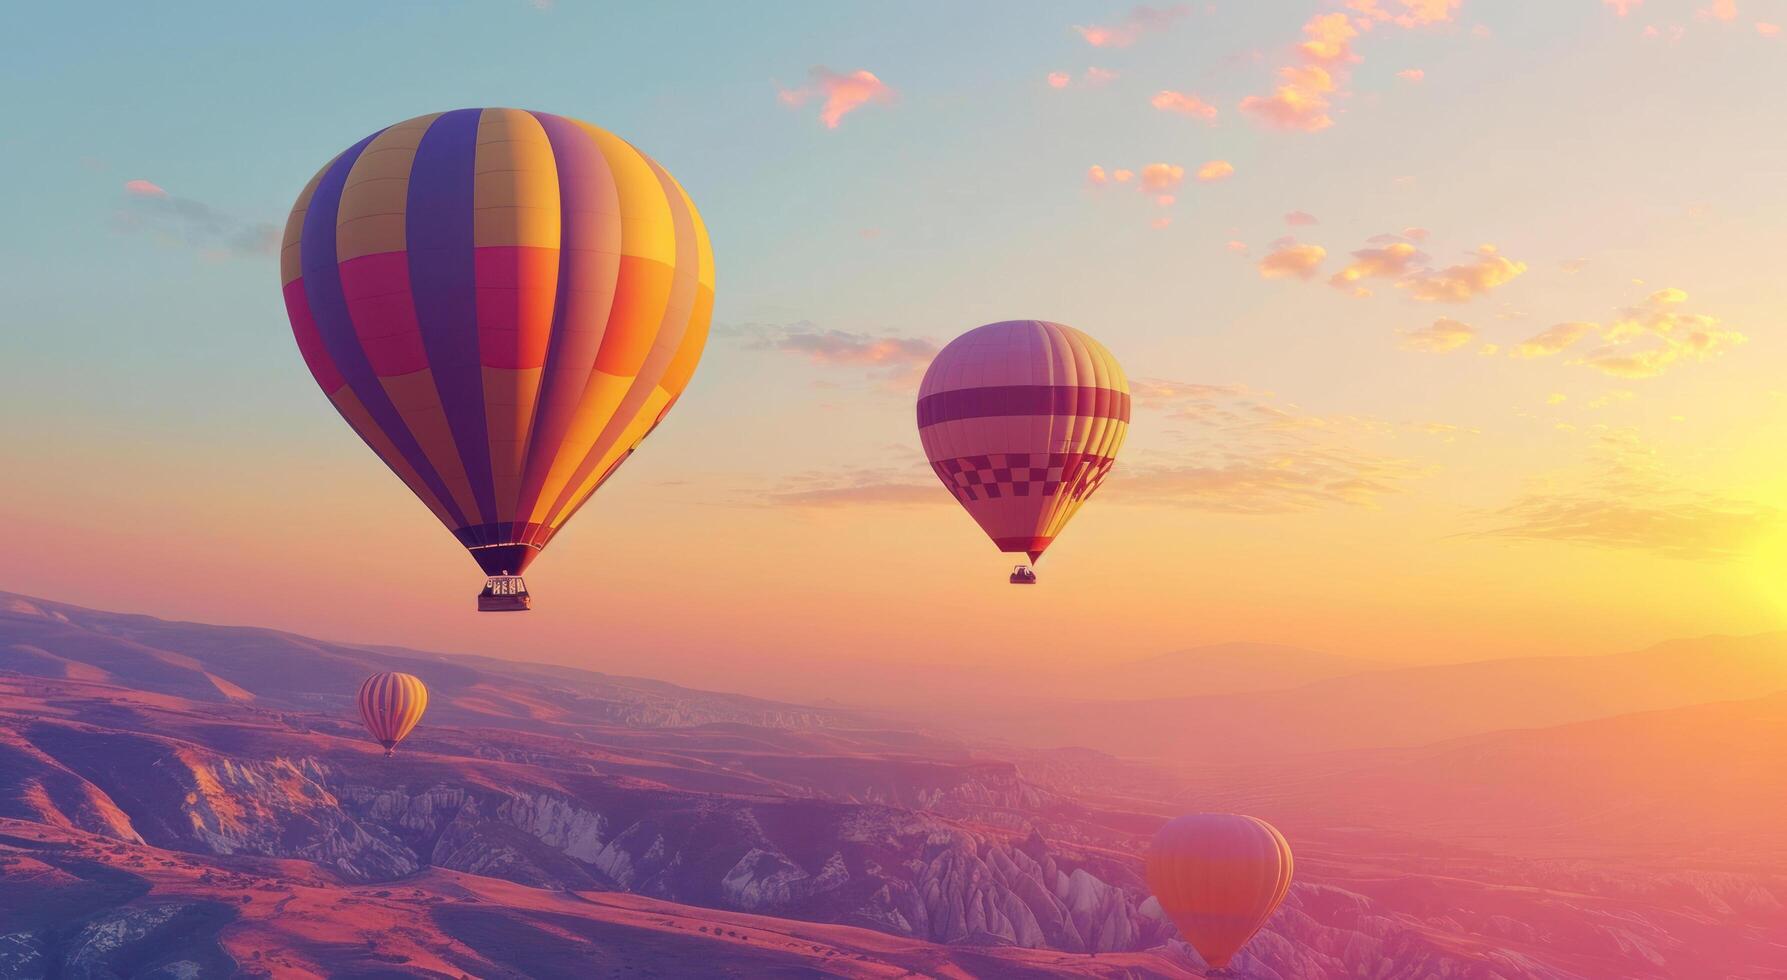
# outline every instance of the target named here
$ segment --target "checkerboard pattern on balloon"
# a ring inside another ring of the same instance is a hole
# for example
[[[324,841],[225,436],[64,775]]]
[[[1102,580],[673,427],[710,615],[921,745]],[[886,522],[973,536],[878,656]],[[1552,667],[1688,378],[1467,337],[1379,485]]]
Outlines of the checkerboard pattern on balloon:
[[[1101,484],[1113,465],[1115,458],[1075,453],[1036,454],[1032,453],[993,454],[932,460],[933,470],[961,501],[1031,496],[1054,496],[1065,488],[1075,500],[1090,494]]]

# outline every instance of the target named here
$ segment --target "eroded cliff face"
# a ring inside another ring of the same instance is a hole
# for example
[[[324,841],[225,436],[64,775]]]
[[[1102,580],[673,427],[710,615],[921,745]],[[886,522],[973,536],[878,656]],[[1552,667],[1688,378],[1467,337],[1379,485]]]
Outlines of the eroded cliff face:
[[[212,855],[250,854],[308,861],[355,883],[397,882],[431,866],[556,890],[621,890],[690,905],[858,926],[947,945],[1020,947],[1090,954],[1150,949],[1177,942],[1132,858],[1002,829],[1001,816],[1049,798],[1006,767],[968,768],[953,787],[859,786],[851,796],[925,797],[931,810],[808,798],[701,795],[526,771],[501,784],[486,769],[430,766],[431,778],[413,782],[388,764],[310,756],[243,761],[187,743],[116,733],[103,760],[83,758],[86,734],[57,731],[42,738],[57,754],[37,750],[43,762],[90,784],[91,798],[113,798],[108,781],[130,777],[118,812],[126,826],[143,825],[156,845]],[[1556,939],[1544,925],[1488,910],[1410,915],[1359,891],[1307,881],[1295,885],[1283,909],[1235,963],[1245,976],[1289,980],[1335,977],[1565,980],[1581,976],[1520,952]],[[1572,919],[1570,943],[1631,967],[1633,976],[1655,974],[1679,940],[1644,915],[1585,909]],[[205,911],[132,905],[108,919],[91,921],[59,954],[66,964],[111,962],[111,954]],[[1685,874],[1647,886],[1690,894],[1710,915],[1722,910],[1779,911],[1779,895],[1755,878],[1737,874]],[[42,936],[0,934],[0,975],[28,975],[44,955]],[[1506,948],[1459,946],[1461,934],[1505,942]],[[1196,964],[1196,953],[1179,946],[1175,958]],[[996,818],[980,825],[964,818],[973,812]],[[120,770],[120,755],[141,763]]]

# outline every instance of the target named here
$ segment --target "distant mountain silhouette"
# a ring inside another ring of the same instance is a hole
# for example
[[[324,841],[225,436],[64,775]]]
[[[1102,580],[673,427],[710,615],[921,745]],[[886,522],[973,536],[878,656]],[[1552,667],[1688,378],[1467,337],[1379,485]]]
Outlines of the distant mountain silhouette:
[[[1501,729],[1555,725],[1621,714],[1754,696],[1787,689],[1787,634],[1773,633],[1747,637],[1718,637],[1673,641],[1635,652],[1581,657],[1530,657],[1365,671],[1281,689],[1199,697],[1028,704],[1003,712],[996,704],[979,716],[958,719],[956,727],[963,732],[1012,738],[1038,745],[1080,745],[1122,755],[1153,756],[1184,763],[1271,759],[1348,749],[1415,745]]]

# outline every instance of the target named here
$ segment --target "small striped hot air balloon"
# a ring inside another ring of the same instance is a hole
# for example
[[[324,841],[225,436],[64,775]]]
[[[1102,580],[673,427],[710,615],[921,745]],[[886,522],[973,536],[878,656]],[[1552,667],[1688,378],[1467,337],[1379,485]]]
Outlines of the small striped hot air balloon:
[[[545,113],[491,107],[425,115],[377,131],[336,156],[302,190],[288,218],[280,257],[284,297],[299,349],[316,381],[348,424],[469,551],[490,579],[479,603],[483,610],[526,610],[530,601],[519,576],[538,553],[664,417],[687,386],[703,350],[713,303],[714,264],[703,222],[686,193],[664,168],[623,140],[585,122]]]
[[[1002,552],[1024,553],[1035,563],[1109,473],[1129,426],[1130,396],[1126,377],[1114,357],[1097,340],[1074,328],[1048,321],[1019,320],[994,323],[973,329],[947,344],[926,370],[917,400],[917,421],[922,444],[934,472]],[[1010,576],[1014,584],[1034,583],[1034,572],[1021,565]]]
[[[360,687],[356,700],[367,731],[384,747],[386,757],[392,756],[394,747],[414,729],[427,707],[428,696],[426,687],[421,680],[410,674],[398,672],[380,672],[368,677]]]
[[[1273,826],[1257,818],[1236,814],[1206,813],[1181,816],[1168,822],[1155,836],[1146,861],[1146,877],[1153,895],[1184,937],[1214,969],[1225,970],[1232,958],[1268,920],[1288,893],[1293,873],[1293,858],[1287,841]]]

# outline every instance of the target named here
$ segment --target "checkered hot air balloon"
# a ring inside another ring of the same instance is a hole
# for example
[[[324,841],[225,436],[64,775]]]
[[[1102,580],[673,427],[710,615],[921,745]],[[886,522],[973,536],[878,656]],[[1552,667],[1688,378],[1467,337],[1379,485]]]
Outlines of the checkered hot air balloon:
[[[386,757],[390,757],[396,745],[412,731],[426,710],[428,694],[422,681],[410,674],[397,672],[379,672],[367,678],[358,690],[357,703],[363,721],[368,731],[384,748]]]
[[[1294,868],[1290,845],[1276,829],[1261,819],[1237,814],[1203,813],[1182,816],[1169,821],[1155,836],[1146,861],[1146,878],[1154,897],[1182,934],[1211,967],[1224,971],[1231,960],[1272,915],[1289,891]]]
[[[1046,321],[1020,320],[987,324],[959,336],[937,355],[923,377],[917,404],[917,422],[924,451],[938,477],[1001,551],[1025,553],[1034,563],[1108,475],[1129,426],[1130,396],[1126,377],[1115,359],[1097,340],[1074,328]],[[1010,578],[1014,584],[1035,582],[1034,574],[1021,565]]]
[[[691,378],[705,344],[713,301],[714,265],[704,225],[688,196],[664,168],[623,140],[588,123],[545,113],[493,108],[449,111],[400,122],[364,138],[324,166],[299,195],[286,225],[280,262],[285,299],[298,346],[313,375],[342,417],[492,576],[479,608],[526,609],[528,596],[518,576],[564,524],[667,414]]]

